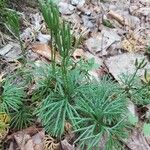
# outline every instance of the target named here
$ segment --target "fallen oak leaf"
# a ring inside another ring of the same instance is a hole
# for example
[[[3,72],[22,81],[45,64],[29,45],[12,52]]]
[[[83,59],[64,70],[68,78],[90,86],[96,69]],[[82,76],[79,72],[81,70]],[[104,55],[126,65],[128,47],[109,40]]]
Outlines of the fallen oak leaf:
[[[33,50],[34,52],[39,54],[48,59],[51,60],[51,49],[47,44],[43,43],[35,43],[31,45],[32,52]],[[59,62],[60,62],[61,57],[57,51],[56,56],[56,61]]]

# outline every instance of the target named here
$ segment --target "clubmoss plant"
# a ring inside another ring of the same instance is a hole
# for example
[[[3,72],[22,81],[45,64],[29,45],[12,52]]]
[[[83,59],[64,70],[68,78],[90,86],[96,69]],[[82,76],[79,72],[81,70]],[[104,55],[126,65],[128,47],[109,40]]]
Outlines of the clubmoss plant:
[[[1,89],[2,89],[0,95],[0,112],[6,112],[8,114],[12,112],[13,111],[17,111],[19,108],[21,104],[22,106],[22,100],[25,96],[24,88],[16,85],[17,84],[13,83],[13,79],[9,78],[5,79],[5,81],[3,81]]]
[[[78,133],[79,133],[79,137],[77,138],[75,142],[79,141],[81,147],[90,150],[94,148],[95,148],[99,149],[100,145],[100,141],[103,139],[105,142],[105,148],[108,149],[116,149],[121,145],[119,142],[121,139],[127,137],[126,126],[127,128],[126,111],[127,113],[126,105],[127,101],[125,96],[126,95],[120,92],[121,91],[117,84],[113,83],[113,82],[106,78],[103,78],[100,82],[96,83],[91,83],[90,85],[86,86],[84,90],[80,91],[82,96],[79,97],[79,99],[76,104],[76,108],[79,113],[80,113],[80,117],[74,118],[75,119],[78,126],[78,129],[74,131]]]
[[[48,74],[45,76],[41,76],[41,80],[38,84],[40,89],[44,90],[38,94],[40,94],[44,95],[43,96],[39,95],[39,97],[43,97],[42,101],[36,112],[47,132],[56,137],[61,138],[61,137],[64,132],[64,130],[65,122],[69,120],[70,122],[74,121],[72,120],[73,116],[78,116],[78,114],[73,106],[75,98],[76,92],[80,85],[78,81],[77,81],[79,76],[75,76],[80,72],[73,70],[71,64],[71,59],[70,59],[73,52],[72,43],[72,38],[70,29],[69,25],[62,21],[60,21],[58,9],[57,8],[52,2],[48,3],[41,2],[40,4],[43,16],[50,30],[51,38],[52,39],[51,43],[52,51],[51,56],[53,57],[51,58],[52,62],[51,65],[47,65],[45,66],[49,69],[45,69]],[[55,61],[56,51],[61,55],[61,59],[60,66],[56,65],[56,59]]]
[[[33,119],[33,114],[32,114],[34,107],[32,106],[30,101],[27,101],[27,95],[25,91],[25,87],[24,83],[18,83],[15,77],[13,76],[9,77],[8,77],[1,83],[0,104],[0,112],[2,112],[8,114],[10,117],[10,127],[16,129],[22,129],[28,126],[32,123]]]
[[[142,81],[137,75],[138,71],[139,71],[144,68],[147,64],[144,59],[140,62],[136,59],[135,64],[135,68],[136,66],[135,72],[131,75],[123,75],[121,78],[121,80],[124,86],[124,90],[127,95],[127,97],[131,99],[135,104],[140,105],[145,105],[150,103],[150,94],[149,89],[150,91],[150,86],[148,77],[148,73],[145,69],[145,72],[143,76],[144,76],[144,81],[146,82],[142,82]]]
[[[33,115],[33,108],[35,107],[33,107],[28,104],[28,106],[25,102],[19,107],[18,111],[15,111],[11,113],[12,119],[11,117],[10,127],[14,129],[21,130],[28,127],[29,126],[33,123],[34,119],[32,119],[36,116]]]
[[[72,43],[72,37],[69,25],[59,19],[59,15],[57,7],[51,2],[47,3],[41,1],[40,5],[42,12],[44,18],[50,31],[52,38],[51,44],[52,50],[52,63],[50,64],[42,65],[37,71],[38,76],[36,76],[37,82],[36,98],[40,97],[40,103],[36,111],[38,117],[46,130],[50,135],[55,136],[59,141],[64,133],[65,122],[70,122],[75,130],[79,135],[75,143],[78,142],[84,147],[88,146],[88,149],[92,149],[99,146],[99,142],[103,137],[107,136],[107,142],[106,147],[110,148],[115,146],[115,142],[119,146],[119,140],[125,136],[126,116],[126,99],[125,95],[122,90],[119,91],[118,85],[111,81],[106,79],[104,79],[96,84],[92,82],[88,77],[88,72],[93,66],[93,60],[85,65],[82,60],[77,63],[79,64],[73,63],[71,56],[74,50]],[[57,66],[55,56],[57,50],[61,56],[61,60],[59,65]]]
[[[6,19],[5,27],[6,25],[6,27],[10,32],[18,41],[19,42],[22,53],[22,57],[21,55],[22,59],[24,65],[26,61],[25,57],[26,58],[25,48],[23,44],[23,42],[20,36],[20,20],[18,14],[14,11],[10,11],[7,16]]]

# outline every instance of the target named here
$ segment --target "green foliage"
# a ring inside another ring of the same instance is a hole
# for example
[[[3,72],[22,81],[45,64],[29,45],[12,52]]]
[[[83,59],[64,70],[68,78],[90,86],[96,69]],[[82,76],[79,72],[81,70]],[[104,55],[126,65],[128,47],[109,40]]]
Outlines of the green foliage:
[[[111,28],[114,28],[113,24],[107,19],[103,19],[102,21],[104,22],[102,22],[104,26]]]
[[[135,116],[131,113],[129,113],[128,118],[129,123],[134,126],[138,123],[138,116]]]
[[[23,62],[24,65],[26,61],[25,56],[25,48],[24,48],[22,39],[20,37],[20,19],[18,15],[15,11],[11,11],[9,12],[8,13],[8,14],[6,18],[6,22],[5,25],[12,35],[17,39],[20,44],[20,49],[21,47],[22,54],[21,58]]]
[[[78,114],[74,107],[73,107],[76,100],[77,100],[76,96],[78,92],[82,86],[80,85],[79,81],[81,81],[82,75],[80,77],[80,70],[77,69],[69,70],[70,74],[68,74],[67,79],[68,83],[67,84],[67,91],[63,81],[63,77],[59,75],[61,75],[61,70],[57,69],[58,73],[55,78],[48,76],[48,75],[42,78],[39,83],[38,81],[39,88],[38,90],[40,94],[37,94],[36,98],[37,97],[42,97],[42,101],[36,112],[41,121],[45,127],[46,131],[52,135],[57,137],[61,136],[64,132],[64,126],[66,121],[71,121],[73,125],[75,120],[71,119],[76,116],[78,116]],[[48,65],[46,65],[47,69],[51,67]]]
[[[24,102],[19,108],[18,110],[13,112],[14,113],[11,113],[12,118],[11,119],[10,127],[15,128],[13,129],[18,129],[20,130],[27,127],[32,123],[34,119],[32,118],[34,117],[33,114],[33,108],[35,107],[27,106],[27,103],[26,106]]]
[[[143,128],[143,132],[145,136],[150,136],[150,124],[146,123],[144,123]]]
[[[16,75],[18,75],[20,74],[14,74],[14,77],[13,75],[10,77],[5,79],[1,84],[0,103],[0,112],[5,112],[5,113],[10,115],[11,120],[10,121],[10,127],[17,129],[22,129],[26,127],[32,123],[33,119],[33,114],[32,114],[34,106],[30,106],[30,101],[27,101],[26,99],[27,97],[25,91],[25,86],[24,82],[20,81],[16,79]],[[19,80],[19,76],[18,77]]]
[[[6,10],[7,5],[6,4],[6,0],[0,0],[0,20],[3,21],[4,21],[4,18],[6,17],[6,13],[7,15],[5,8]]]
[[[8,113],[8,114],[12,112],[12,110],[15,111],[17,111],[22,103],[22,100],[25,96],[24,88],[20,86],[15,84],[16,83],[13,83],[12,79],[7,78],[2,84],[2,90],[0,94],[1,94],[0,97],[0,112],[4,112]]]
[[[74,50],[72,43],[72,37],[69,25],[59,19],[59,15],[57,7],[51,2],[48,3],[40,2],[41,11],[49,29],[52,38],[51,45],[52,50],[51,55],[52,64],[45,64],[40,67],[35,67],[36,73],[36,82],[37,88],[33,97],[33,99],[38,101],[39,105],[37,109],[36,108],[36,113],[41,122],[48,133],[60,139],[64,132],[65,122],[69,122],[74,126],[75,132],[79,133],[79,138],[75,141],[78,142],[84,147],[88,146],[88,150],[98,146],[99,141],[106,136],[107,138],[106,149],[120,145],[119,139],[120,140],[127,135],[125,130],[126,124],[126,96],[123,92],[118,86],[118,85],[106,79],[102,79],[102,81],[95,83],[91,82],[88,77],[88,71],[94,67],[98,66],[94,64],[94,60],[92,59],[86,62],[81,60],[77,63],[73,63],[71,56]],[[61,60],[58,66],[56,63],[56,50],[61,56]]]
[[[12,13],[11,11],[7,17],[7,21],[6,24],[11,31],[18,40],[20,39],[20,27],[19,18],[18,14],[14,11],[12,11]]]
[[[123,75],[121,78],[121,80],[124,86],[124,90],[127,95],[127,97],[128,97],[134,102],[138,105],[145,105],[150,103],[150,85],[148,79],[146,79],[147,77],[147,71],[145,71],[144,77],[147,82],[142,82],[140,78],[137,75],[138,71],[139,71],[145,67],[147,63],[146,63],[143,58],[143,60],[140,62],[137,61],[139,60],[136,60],[135,65],[136,69],[134,73],[131,75]]]
[[[128,123],[135,125],[137,119],[127,113],[127,99],[129,98],[139,105],[144,105],[150,103],[150,82],[146,71],[144,77],[146,82],[142,82],[137,76],[137,72],[146,66],[144,59],[140,62],[136,61],[135,63],[136,69],[133,75],[123,76],[121,79],[123,87],[107,78],[103,78],[99,81],[92,80],[89,76],[89,70],[97,67],[93,59],[86,61],[81,59],[76,64],[71,57],[74,50],[70,25],[59,19],[59,12],[57,7],[51,0],[45,2],[40,0],[40,6],[42,14],[51,34],[51,64],[41,64],[41,67],[33,66],[33,71],[32,73],[29,70],[19,69],[12,79],[6,78],[0,89],[0,112],[5,112],[11,116],[10,126],[14,129],[22,129],[32,124],[34,115],[33,110],[47,132],[60,140],[64,133],[65,127],[65,122],[70,122],[77,136],[75,143],[79,143],[82,148],[91,150],[95,148],[99,149],[102,141],[105,141],[104,145],[106,150],[114,149],[118,149],[122,147],[121,144],[122,139],[127,137],[127,133]],[[20,38],[20,29],[19,18],[17,14],[14,12],[7,17],[7,25],[9,29],[19,41],[22,48],[23,48],[22,42]],[[33,81],[32,74],[33,72],[36,89],[35,88],[31,101],[25,92]],[[59,53],[61,57],[59,63],[56,59],[56,53]],[[18,85],[18,79],[22,83]],[[148,130],[146,125],[144,132]],[[25,54],[23,50],[23,56]]]
[[[51,44],[52,51],[51,52],[51,56],[52,64],[50,65],[44,65],[42,71],[39,72],[41,80],[38,83],[38,88],[34,97],[36,99],[35,97],[41,97],[42,101],[36,112],[38,116],[41,120],[43,125],[44,125],[47,132],[54,136],[59,137],[63,134],[64,130],[64,126],[66,121],[69,120],[72,122],[72,117],[77,114],[76,110],[73,108],[72,103],[74,103],[74,97],[77,86],[78,88],[77,80],[74,73],[75,73],[74,70],[68,69],[73,67],[70,66],[70,57],[72,53],[72,44],[70,29],[69,25],[65,23],[60,21],[59,17],[59,13],[57,8],[52,2],[48,3],[41,2],[40,4],[42,13],[50,31],[52,39]],[[56,51],[58,51],[62,57],[60,64],[61,65],[57,67],[55,58],[56,54]],[[38,93],[37,91],[42,91]],[[71,72],[73,72],[73,76]]]
[[[99,143],[104,137],[107,137],[106,141],[106,149],[112,149],[118,141],[122,138],[126,137],[125,126],[126,128],[126,99],[124,94],[120,93],[120,90],[118,89],[118,85],[108,80],[108,82],[105,78],[100,81],[100,82],[86,86],[84,90],[80,91],[82,96],[83,97],[79,97],[79,99],[76,103],[76,108],[79,113],[80,113],[80,117],[74,118],[76,121],[77,126],[78,124],[78,128],[75,132],[79,132],[79,136],[76,142],[79,141],[80,145],[84,147],[88,146],[87,149],[93,149],[94,147],[97,148],[100,146]]]

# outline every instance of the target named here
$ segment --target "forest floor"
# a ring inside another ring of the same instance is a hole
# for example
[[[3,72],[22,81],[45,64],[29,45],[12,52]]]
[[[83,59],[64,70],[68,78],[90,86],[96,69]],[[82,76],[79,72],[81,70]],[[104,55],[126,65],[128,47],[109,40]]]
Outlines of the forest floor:
[[[60,2],[56,2],[58,6],[61,18],[70,23],[72,32],[76,38],[81,36],[81,43],[73,54],[73,58],[77,60],[81,58],[87,59],[94,58],[96,62],[100,67],[89,72],[91,76],[97,79],[108,74],[116,81],[120,84],[120,78],[118,77],[122,74],[130,74],[134,73],[135,68],[134,64],[137,58],[139,60],[145,59],[147,63],[146,67],[137,74],[142,79],[145,68],[150,72],[150,0],[106,0],[102,1],[98,0],[60,0]],[[27,3],[13,3],[12,8],[16,9],[21,17],[21,38],[24,43],[27,55],[27,61],[32,62],[37,65],[39,65],[43,62],[50,63],[50,58],[51,48],[49,47],[50,35],[45,23],[36,3],[29,4]],[[43,145],[47,143],[47,149],[51,150],[60,149],[59,143],[56,143],[55,139],[45,134],[44,129],[40,126],[34,125],[20,131],[10,131],[5,138],[5,144],[8,150],[15,150],[19,149],[24,150],[44,150]],[[21,53],[20,45],[16,39],[6,32],[0,31],[0,81],[5,80],[6,76],[22,66],[18,59]],[[132,130],[131,134],[125,143],[125,149],[134,150],[150,150],[150,136],[145,136],[142,129],[136,125]],[[132,114],[142,120],[146,117],[150,120],[150,104],[143,106],[139,109],[135,104],[131,102],[128,107]],[[75,136],[71,133],[68,134],[64,140],[61,141],[61,148],[65,150],[74,150],[79,148],[74,147],[70,141],[70,137],[67,136]],[[31,94],[35,87],[32,85],[27,93]]]

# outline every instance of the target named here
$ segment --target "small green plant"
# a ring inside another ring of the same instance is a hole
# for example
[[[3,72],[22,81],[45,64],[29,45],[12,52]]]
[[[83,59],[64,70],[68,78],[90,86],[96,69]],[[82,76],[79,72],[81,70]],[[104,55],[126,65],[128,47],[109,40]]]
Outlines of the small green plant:
[[[34,117],[33,114],[33,108],[35,107],[29,106],[28,107],[29,103],[28,105],[24,102],[20,107],[18,110],[19,111],[13,111],[15,112],[11,113],[12,118],[11,119],[10,126],[11,128],[20,130],[26,128],[33,123],[34,119],[32,118]]]
[[[17,111],[19,108],[21,104],[22,106],[22,100],[25,96],[25,93],[23,87],[19,86],[18,86],[12,81],[13,79],[8,78],[4,81],[3,81],[1,89],[2,89],[0,95],[0,112],[5,112],[9,114],[10,113],[13,111]]]
[[[80,145],[84,148],[90,149],[97,148],[97,150],[100,146],[100,141],[105,138],[106,141],[105,146],[106,149],[111,149],[118,148],[118,144],[120,146],[119,140],[126,137],[127,135],[125,129],[126,131],[126,121],[127,123],[126,116],[127,109],[126,104],[126,98],[124,94],[119,91],[121,91],[118,86],[118,85],[109,80],[105,78],[100,81],[101,82],[91,84],[85,87],[85,89],[81,91],[81,93],[82,97],[79,97],[79,99],[76,104],[76,108],[79,113],[80,113],[80,117],[74,118],[76,121],[78,128],[78,129],[74,131],[79,133],[79,136],[76,142],[79,141]]]
[[[140,78],[137,75],[138,71],[142,69],[144,69],[144,68],[147,64],[144,59],[140,62],[139,63],[137,59],[136,58],[135,65],[136,68],[135,71],[132,75],[123,75],[123,78],[122,76],[121,80],[124,86],[124,90],[127,95],[127,97],[128,97],[134,102],[138,105],[145,105],[150,103],[150,94],[149,89],[150,91],[150,85],[149,80],[147,76],[149,76],[146,74],[148,74],[146,70],[144,76],[146,82],[142,82]]]
[[[74,50],[72,43],[72,37],[69,25],[59,19],[59,15],[57,7],[51,2],[45,3],[42,1],[40,5],[43,16],[48,27],[52,38],[51,43],[52,50],[51,57],[52,63],[50,64],[42,65],[37,71],[36,77],[37,79],[37,89],[35,92],[34,98],[40,103],[36,111],[37,115],[47,132],[51,135],[57,137],[59,141],[64,133],[65,122],[70,122],[75,130],[79,135],[78,139],[74,142],[78,142],[84,147],[88,146],[88,149],[92,149],[99,146],[98,143],[103,137],[107,136],[107,142],[106,147],[110,148],[115,147],[115,143],[119,144],[119,140],[126,136],[124,133],[126,125],[126,96],[121,89],[118,88],[118,85],[110,81],[111,80],[104,79],[96,84],[91,82],[90,78],[88,78],[88,72],[91,68],[95,66],[93,60],[88,61],[86,64],[82,60],[77,63],[79,64],[73,63],[71,56]],[[55,55],[57,50],[61,56],[61,61],[57,66]]]
[[[10,32],[18,41],[20,45],[22,53],[22,57],[21,55],[23,61],[23,65],[26,61],[25,57],[26,58],[25,54],[26,56],[25,50],[22,39],[21,40],[20,33],[20,20],[18,14],[14,11],[10,11],[7,16],[6,18],[6,22],[5,25]]]
[[[18,85],[17,81],[14,76],[12,76],[8,78],[8,76],[1,84],[0,102],[0,112],[2,112],[8,114],[10,117],[10,127],[13,128],[18,129],[22,129],[26,127],[32,123],[33,119],[33,113],[32,115],[33,109],[34,107],[29,105],[31,102],[26,100],[27,98],[25,91],[24,83],[19,83]]]
[[[6,9],[5,11],[6,5],[6,0],[0,0],[0,15],[1,13],[0,18],[3,22],[4,20],[4,18],[6,14]]]
[[[40,4],[42,13],[46,23],[47,23],[48,27],[50,30],[51,38],[52,36],[51,45],[52,50],[51,53],[51,58],[52,62],[51,65],[46,65],[48,74],[44,77],[45,76],[41,76],[44,78],[38,83],[40,89],[44,90],[37,95],[42,94],[43,96],[40,95],[39,97],[43,97],[41,104],[38,108],[36,112],[47,132],[48,132],[52,135],[60,138],[64,131],[65,122],[68,120],[71,120],[73,115],[77,114],[76,110],[73,108],[72,104],[74,100],[74,92],[72,95],[72,87],[75,91],[76,85],[77,84],[73,84],[68,73],[72,69],[69,69],[70,65],[70,57],[72,53],[72,49],[70,27],[66,23],[62,22],[60,22],[58,10],[56,6],[51,2],[47,3],[41,2]],[[62,58],[61,59],[60,66],[58,66],[57,67],[55,58],[56,54],[56,51],[58,51]]]

